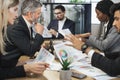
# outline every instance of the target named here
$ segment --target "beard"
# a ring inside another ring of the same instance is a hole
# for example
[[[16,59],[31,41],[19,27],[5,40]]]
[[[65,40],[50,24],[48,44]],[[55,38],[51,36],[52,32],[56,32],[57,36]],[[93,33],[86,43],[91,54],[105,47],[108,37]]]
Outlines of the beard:
[[[35,25],[38,21],[38,19],[33,18],[32,21]]]
[[[64,17],[57,17],[57,20],[61,20],[60,21],[64,19]]]
[[[34,16],[34,14],[31,19],[33,24],[34,24],[38,23],[38,18],[37,20]]]

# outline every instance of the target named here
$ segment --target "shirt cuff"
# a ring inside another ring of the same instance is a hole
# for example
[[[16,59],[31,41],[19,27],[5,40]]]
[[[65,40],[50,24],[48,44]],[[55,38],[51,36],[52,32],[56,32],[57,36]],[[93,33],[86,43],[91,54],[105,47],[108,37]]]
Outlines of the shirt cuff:
[[[99,53],[103,56],[105,56],[105,54],[103,53]]]
[[[93,49],[88,52],[88,58],[90,59],[90,63],[92,58],[92,57],[95,51]]]
[[[56,39],[58,36],[58,32],[56,35]]]
[[[91,63],[92,57],[95,51],[93,49],[88,52],[88,57],[90,60]],[[104,53],[98,53],[101,54],[102,56],[106,56],[105,55]]]

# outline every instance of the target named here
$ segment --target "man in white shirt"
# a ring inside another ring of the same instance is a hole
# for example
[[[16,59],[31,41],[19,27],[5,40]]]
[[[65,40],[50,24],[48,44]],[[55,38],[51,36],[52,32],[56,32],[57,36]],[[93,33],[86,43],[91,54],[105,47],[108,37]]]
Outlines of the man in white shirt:
[[[91,64],[96,67],[102,70],[108,74],[108,75],[115,76],[120,75],[120,52],[118,52],[110,54],[111,56],[112,57],[108,56],[104,56],[101,52],[99,52],[93,49],[83,42],[73,35],[68,35],[69,40],[74,44],[70,45],[79,50],[80,50],[84,51],[82,52],[84,53],[88,55],[88,56],[91,60]],[[120,3],[117,3],[113,5],[111,9],[111,13],[114,14],[114,20],[113,25],[117,30],[118,34],[119,33],[118,37],[120,34]],[[120,45],[119,43],[118,45]]]
[[[56,19],[52,20],[48,26],[47,29],[48,27],[49,32],[53,35],[52,38],[59,38],[57,39],[61,38],[65,38],[64,37],[63,35],[59,33],[59,31],[65,29],[69,29],[73,35],[74,33],[75,35],[75,22],[74,22],[66,17],[65,14],[65,10],[64,6],[60,5],[59,5],[55,7],[54,12]]]

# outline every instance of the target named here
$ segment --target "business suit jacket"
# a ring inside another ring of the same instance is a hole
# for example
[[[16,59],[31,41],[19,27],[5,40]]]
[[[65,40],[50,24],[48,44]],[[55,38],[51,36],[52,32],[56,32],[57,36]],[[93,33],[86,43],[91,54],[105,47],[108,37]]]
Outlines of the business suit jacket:
[[[120,52],[116,52],[118,53],[112,53],[108,54],[112,56],[110,57],[107,56],[105,57],[97,53],[95,53],[93,54],[91,64],[96,67],[102,70],[107,73],[107,74],[111,76],[115,76],[120,75]]]
[[[74,22],[71,20],[67,18],[64,24],[62,29],[67,29],[67,28],[72,32],[70,33],[75,34],[75,22]],[[48,28],[47,26],[48,30],[53,29],[58,32],[58,20],[56,19],[54,20],[52,20],[48,26]],[[59,33],[57,38],[59,39],[60,38],[64,38],[62,34]],[[54,35],[52,38],[56,38]]]
[[[4,61],[3,64],[4,62],[3,66],[6,62],[6,66],[7,65],[7,63],[9,67],[10,65],[12,66],[15,66],[20,56],[25,55],[29,56],[33,56],[35,52],[39,50],[41,46],[41,44],[42,44],[44,40],[42,36],[40,34],[36,34],[35,38],[33,39],[31,38],[27,25],[24,20],[22,16],[21,15],[18,19],[18,23],[12,26],[9,26],[7,29],[7,35],[8,39],[6,41],[6,45],[5,50],[7,53],[6,55],[2,56],[2,61]],[[11,63],[12,62],[15,64],[8,64],[8,62],[9,61]]]
[[[104,40],[100,40],[95,37],[96,36],[91,35],[89,38],[89,39],[86,40],[86,44],[90,45],[91,46],[101,50],[101,51],[105,52],[105,54],[113,53],[118,52],[120,52],[120,44],[119,46],[120,42],[120,35],[117,31],[115,27],[112,27],[109,31],[109,32]]]
[[[9,78],[22,77],[26,76],[26,74],[24,70],[24,67],[22,66],[20,66],[9,68],[10,67],[6,68],[2,68],[1,65],[1,54],[0,57],[0,80],[3,80]],[[13,63],[9,62],[7,63],[11,63],[11,64]]]

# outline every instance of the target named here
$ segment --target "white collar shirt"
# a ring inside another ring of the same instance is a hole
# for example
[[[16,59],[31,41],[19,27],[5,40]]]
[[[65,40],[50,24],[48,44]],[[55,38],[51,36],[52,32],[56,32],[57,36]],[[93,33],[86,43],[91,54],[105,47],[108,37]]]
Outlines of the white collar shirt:
[[[62,30],[65,22],[66,21],[66,17],[62,20],[58,21],[58,31]]]

